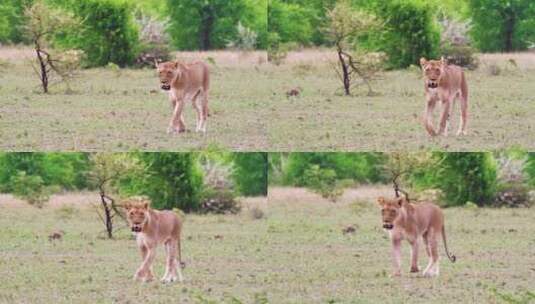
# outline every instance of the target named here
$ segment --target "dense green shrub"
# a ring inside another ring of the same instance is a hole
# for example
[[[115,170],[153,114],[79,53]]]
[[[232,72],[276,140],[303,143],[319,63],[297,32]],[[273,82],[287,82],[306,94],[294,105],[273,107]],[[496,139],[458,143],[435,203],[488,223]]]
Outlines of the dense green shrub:
[[[138,158],[145,169],[132,175],[124,177],[121,181],[119,187],[121,194],[129,196],[134,195],[146,195],[152,200],[152,207],[158,209],[169,209],[178,208],[184,211],[190,211],[197,210],[199,206],[203,183],[202,173],[198,166],[194,153],[180,153],[162,152],[160,153],[137,153],[132,156]]]
[[[497,186],[497,174],[495,161],[491,153],[479,152],[472,152],[468,153],[458,152],[437,152],[433,154],[434,162],[429,166],[415,170],[411,174],[409,178],[413,185],[417,189],[435,188],[441,190],[443,194],[443,201],[446,206],[458,206],[471,202],[480,206],[493,204],[495,198]]]
[[[367,38],[368,47],[375,48],[388,54],[388,68],[404,68],[417,63],[421,57],[432,58],[436,58],[440,39],[440,31],[435,21],[435,17],[433,13],[433,7],[423,1],[411,0],[391,0],[387,1],[379,1],[373,11],[384,21],[384,27],[380,32]]]
[[[138,30],[134,22],[132,14],[132,8],[129,3],[123,0],[87,0],[83,1],[69,0],[50,0],[58,4],[64,6],[74,12],[83,22],[82,28],[59,37],[56,42],[57,46],[79,49],[83,50],[88,58],[85,63],[86,67],[102,66],[112,63],[116,64],[122,67],[133,63],[139,50],[138,34]]]
[[[527,49],[526,48],[535,41],[535,2],[531,0],[515,0],[511,1],[493,0],[469,0],[469,13],[472,21],[471,36],[476,46],[483,52],[508,52]]]
[[[383,154],[378,153],[290,153],[286,162],[283,174],[283,183],[288,185],[299,186],[305,186],[307,182],[304,178],[305,176],[305,171],[314,165],[318,165],[320,169],[330,169],[334,171],[337,179],[350,179],[356,182],[372,183],[384,181],[384,177],[380,168],[385,159]]]
[[[29,175],[22,171],[18,171],[17,174],[11,177],[10,182],[11,191],[15,197],[22,199],[28,202],[29,204],[39,208],[42,208],[44,204],[48,201],[50,196],[52,193],[52,187],[46,186],[43,180],[40,176],[36,175]]]
[[[205,50],[212,49],[223,48],[236,37],[237,31],[236,26],[240,20],[246,27],[251,27],[249,23],[242,20],[246,13],[250,13],[247,9],[247,2],[244,0],[208,0],[204,1],[192,0],[167,0],[167,5],[169,12],[170,23],[169,32],[175,47],[184,50],[193,50],[200,49]]]
[[[0,3],[0,43],[18,43],[27,42],[23,29],[23,26],[25,22],[24,11],[25,7],[31,5],[34,0],[2,0]]]
[[[526,164],[525,165],[524,170],[527,175],[527,183],[532,186],[535,187],[535,152],[529,152],[527,156]]]
[[[24,172],[28,176],[36,176],[40,178],[45,186],[58,186],[66,190],[83,189],[88,187],[88,183],[86,177],[90,165],[89,163],[88,154],[82,153],[23,153],[4,153],[0,154],[0,191],[7,192],[13,191],[11,183],[11,178],[20,172]]]
[[[259,152],[253,153],[233,153],[234,168],[233,177],[236,183],[236,187],[239,193],[246,196],[267,195],[268,163],[268,155],[264,152]]]

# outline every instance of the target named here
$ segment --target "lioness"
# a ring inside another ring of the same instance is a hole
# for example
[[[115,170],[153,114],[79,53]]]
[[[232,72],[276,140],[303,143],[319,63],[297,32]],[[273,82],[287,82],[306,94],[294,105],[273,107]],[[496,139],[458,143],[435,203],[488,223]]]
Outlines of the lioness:
[[[123,203],[127,211],[127,219],[132,231],[136,233],[137,244],[140,250],[142,258],[142,264],[137,270],[134,276],[134,280],[150,281],[154,278],[152,270],[152,264],[155,257],[157,245],[161,243],[165,245],[167,256],[165,273],[161,280],[164,283],[174,282],[177,278],[177,270],[178,272],[178,281],[183,282],[183,276],[180,269],[185,265],[181,259],[181,253],[180,238],[182,227],[182,223],[174,212],[170,211],[159,211],[149,208],[149,201],[137,198],[132,198]],[[176,261],[177,249],[179,266]]]
[[[406,239],[411,245],[411,265],[410,272],[414,273],[419,272],[418,261],[419,236],[423,238],[426,251],[430,261],[422,274],[427,277],[438,276],[439,272],[438,240],[441,234],[443,240],[446,253],[449,259],[455,263],[456,257],[450,254],[447,248],[443,214],[439,207],[430,203],[425,203],[413,204],[409,202],[403,197],[396,198],[388,200],[383,197],[379,197],[377,202],[381,208],[383,227],[388,230],[391,238],[393,249],[393,254],[394,276],[401,276],[400,262],[401,264],[400,248],[401,240]]]
[[[464,73],[461,67],[454,65],[448,65],[442,56],[441,60],[427,60],[421,57],[420,62],[422,68],[425,83],[426,101],[426,107],[424,115],[424,125],[428,133],[432,136],[442,134],[447,137],[449,125],[449,121],[454,104],[455,97],[460,99],[460,109],[461,115],[457,135],[466,135],[467,112],[468,102],[468,89]],[[432,117],[435,106],[439,99],[442,103],[442,114],[440,120],[438,134],[433,126]]]
[[[196,132],[206,132],[206,121],[208,114],[209,68],[204,62],[196,62],[188,64],[184,64],[176,61],[171,62],[155,63],[157,69],[162,90],[169,91],[168,95],[173,109],[173,113],[167,133],[178,133],[185,132],[186,129],[182,113],[186,102],[190,100],[197,112],[197,121]]]

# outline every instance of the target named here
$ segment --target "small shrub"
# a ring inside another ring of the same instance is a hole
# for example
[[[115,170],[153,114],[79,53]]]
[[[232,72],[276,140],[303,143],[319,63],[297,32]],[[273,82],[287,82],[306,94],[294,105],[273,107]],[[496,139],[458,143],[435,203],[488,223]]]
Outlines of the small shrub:
[[[304,173],[302,179],[303,185],[315,192],[319,194],[324,198],[334,202],[343,194],[343,189],[337,182],[337,177],[336,172],[332,169],[322,168],[318,165],[311,165]]]
[[[250,214],[252,218],[256,220],[261,219],[265,217],[265,213],[264,212],[260,207],[256,206],[250,210]]]
[[[65,205],[56,210],[56,216],[60,219],[68,219],[72,218],[76,213],[77,215],[78,210],[73,207],[74,206]]]
[[[441,51],[443,56],[447,59],[448,63],[453,64],[460,66],[465,67],[471,70],[475,70],[479,64],[477,57],[475,55],[475,50],[469,46],[455,45],[449,45],[444,47],[443,47]]]
[[[155,61],[159,62],[163,62],[172,60],[172,57],[170,49],[167,45],[163,44],[143,44],[139,53],[135,60],[135,66],[140,68],[147,67],[155,67]]]
[[[207,189],[203,194],[201,199],[200,210],[199,208],[200,213],[227,214],[238,214],[241,210],[241,204],[236,199],[236,195],[232,191],[221,189]]]
[[[233,40],[226,44],[228,48],[237,49],[245,51],[254,50],[257,43],[258,36],[256,32],[248,28],[243,26],[240,21],[237,26],[237,35],[234,40]]]
[[[531,196],[530,198],[529,188],[523,184],[517,183],[508,183],[503,185],[500,185],[494,202],[494,206],[499,207],[509,207],[513,208],[520,207],[530,207],[533,203]]]
[[[124,1],[106,0],[88,0],[84,1],[68,1],[63,4],[83,20],[83,24],[81,28],[70,32],[57,38],[56,43],[61,46],[83,50],[87,55],[85,62],[85,67],[103,66],[111,62],[123,67],[133,63],[139,50],[138,29],[132,17],[132,10],[130,4]]]
[[[11,184],[12,194],[16,197],[24,200],[28,202],[29,204],[39,208],[42,208],[47,201],[48,201],[53,190],[49,187],[45,186],[43,179],[39,176],[35,175],[27,175],[25,171],[19,171],[16,175],[12,177],[10,182]]]

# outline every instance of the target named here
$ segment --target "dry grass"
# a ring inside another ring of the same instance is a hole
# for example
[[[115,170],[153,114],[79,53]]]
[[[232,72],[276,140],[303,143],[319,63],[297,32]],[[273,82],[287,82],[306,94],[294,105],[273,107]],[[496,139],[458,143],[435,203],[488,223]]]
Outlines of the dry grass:
[[[240,303],[252,303],[255,297],[260,297],[269,291],[268,286],[264,286],[267,271],[265,261],[269,260],[266,236],[265,220],[252,219],[248,213],[233,215],[186,215],[182,245],[184,260],[187,266],[184,272],[185,282],[165,285],[158,281],[147,283],[133,283],[132,276],[141,262],[137,248],[130,232],[120,220],[116,222],[117,229],[114,241],[104,238],[104,227],[92,210],[78,207],[48,208],[38,209],[23,203],[14,209],[15,202],[5,202],[11,200],[2,195],[0,199],[0,225],[2,229],[0,236],[0,277],[5,278],[0,285],[0,303],[199,303]],[[164,252],[161,246],[157,252],[154,268],[155,274],[159,279],[164,273]],[[65,231],[62,240],[49,241],[48,236],[55,231]],[[79,200],[79,193],[55,199],[60,201]]]
[[[270,300],[274,303],[515,303],[532,303],[535,299],[535,291],[533,287],[535,256],[533,252],[535,227],[533,220],[535,209],[476,209],[450,208],[445,210],[448,247],[458,256],[458,261],[452,264],[445,257],[442,245],[440,245],[441,273],[438,278],[427,279],[415,274],[409,274],[409,246],[404,242],[402,252],[404,273],[401,278],[391,278],[390,241],[381,227],[380,216],[375,200],[377,195],[393,195],[391,187],[367,187],[347,190],[341,203],[333,203],[302,189],[270,187],[269,199],[268,235],[270,240],[271,258],[269,278]],[[420,267],[424,266],[427,261],[425,253],[421,252]],[[343,233],[349,227],[353,228],[355,233]]]

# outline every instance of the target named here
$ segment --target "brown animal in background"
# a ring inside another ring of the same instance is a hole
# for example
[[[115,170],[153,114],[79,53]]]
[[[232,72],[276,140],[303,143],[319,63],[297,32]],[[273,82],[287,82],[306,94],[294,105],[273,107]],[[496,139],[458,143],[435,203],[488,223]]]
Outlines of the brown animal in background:
[[[424,58],[419,59],[422,69],[425,83],[426,105],[424,116],[424,125],[427,131],[432,137],[441,134],[447,137],[450,117],[454,106],[455,99],[460,99],[460,121],[457,135],[467,135],[466,131],[468,102],[468,88],[464,73],[461,67],[454,65],[448,65],[442,56],[441,60],[427,60]],[[433,125],[432,119],[434,108],[439,100],[442,104],[442,113],[440,119],[438,134]]]
[[[400,267],[401,259],[401,254],[400,249],[402,240],[405,239],[411,244],[411,265],[410,272],[413,273],[419,272],[418,261],[419,237],[423,238],[425,249],[430,261],[422,274],[427,277],[439,276],[439,266],[438,243],[439,237],[442,236],[446,253],[448,257],[452,262],[456,262],[456,257],[450,254],[447,247],[443,213],[439,207],[431,203],[425,203],[413,204],[407,201],[406,197],[401,197],[388,200],[383,197],[379,197],[377,202],[381,208],[383,227],[388,230],[392,243],[393,249],[393,253],[394,276],[401,276],[401,271]]]
[[[183,133],[186,129],[183,114],[184,106],[187,101],[191,101],[197,113],[197,122],[196,131],[206,133],[206,121],[209,114],[208,106],[209,80],[209,70],[207,65],[202,62],[197,62],[186,64],[176,61],[159,63],[155,62],[162,90],[168,91],[169,99],[173,109],[173,115],[168,129],[168,133]]]
[[[151,209],[147,200],[133,198],[127,201],[123,204],[127,211],[127,219],[132,231],[136,234],[136,241],[141,253],[142,263],[134,275],[134,280],[151,281],[154,277],[152,269],[152,264],[154,260],[158,244],[164,244],[167,254],[165,275],[161,278],[161,282],[168,283],[176,281],[178,272],[178,281],[183,282],[183,276],[181,270],[185,265],[181,259],[181,236],[182,224],[177,215],[171,211],[159,211]],[[177,254],[178,256],[178,265],[177,262]]]
[[[49,241],[51,242],[57,240],[61,240],[64,234],[65,234],[64,231],[60,230],[59,230],[52,232],[48,237]]]

